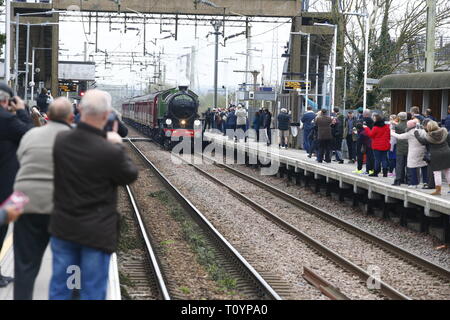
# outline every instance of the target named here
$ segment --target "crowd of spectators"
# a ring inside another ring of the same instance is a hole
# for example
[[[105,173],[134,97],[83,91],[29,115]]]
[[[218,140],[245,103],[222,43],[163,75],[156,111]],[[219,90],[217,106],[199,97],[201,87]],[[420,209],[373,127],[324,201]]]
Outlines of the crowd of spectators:
[[[130,184],[137,179],[138,171],[127,155],[121,139],[128,132],[112,109],[111,95],[99,90],[88,90],[76,109],[67,98],[49,99],[48,93],[43,90],[38,108],[30,108],[5,84],[0,84],[0,207],[0,251],[8,229],[8,223],[15,221],[13,236],[14,258],[14,278],[0,275],[0,289],[14,283],[14,300],[32,300],[35,280],[38,275],[44,253],[49,243],[52,251],[52,274],[48,299],[56,300],[67,299],[101,300],[106,298],[110,256],[117,248],[119,215],[116,209],[118,186]],[[23,207],[10,199],[25,198]],[[73,284],[68,278],[73,277]]]
[[[342,150],[343,140],[347,146],[349,163],[357,163],[357,168],[353,173],[377,177],[381,174],[385,177],[396,177],[392,185],[397,186],[405,184],[410,188],[417,188],[421,185],[423,189],[436,189],[431,195],[441,195],[442,189],[442,174],[450,184],[450,137],[448,133],[450,129],[450,106],[446,118],[439,125],[429,108],[423,115],[418,107],[412,107],[409,112],[402,112],[387,119],[380,113],[373,113],[369,110],[358,109],[357,112],[349,111],[345,117],[340,112],[339,108],[335,108],[330,116],[327,110],[321,110],[315,114],[310,106],[302,119],[304,134],[304,148],[311,159],[315,154],[319,163],[331,163],[334,154],[338,163],[343,164]]]

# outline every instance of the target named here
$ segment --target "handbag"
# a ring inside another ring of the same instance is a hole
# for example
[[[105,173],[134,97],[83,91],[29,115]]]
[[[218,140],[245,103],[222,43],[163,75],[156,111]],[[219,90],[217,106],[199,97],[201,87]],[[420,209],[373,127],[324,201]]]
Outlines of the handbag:
[[[366,154],[367,152],[367,147],[364,143],[361,147],[361,152],[362,154]]]

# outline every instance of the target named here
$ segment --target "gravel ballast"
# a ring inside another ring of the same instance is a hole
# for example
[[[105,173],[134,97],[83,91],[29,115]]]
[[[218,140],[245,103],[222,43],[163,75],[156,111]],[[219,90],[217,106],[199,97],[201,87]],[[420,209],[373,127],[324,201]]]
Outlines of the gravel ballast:
[[[247,299],[251,298],[232,291],[225,290],[212,280],[203,265],[199,264],[197,257],[186,240],[181,225],[172,217],[170,210],[175,209],[171,203],[171,197],[159,181],[136,153],[128,147],[130,156],[139,169],[139,178],[132,186],[138,204],[145,224],[149,231],[152,243],[160,260],[163,272],[166,277],[170,293],[174,299],[215,300],[228,300]]]
[[[239,170],[264,182],[280,189],[296,197],[328,212],[335,216],[353,224],[390,242],[437,264],[448,269],[450,268],[450,248],[436,249],[442,245],[441,241],[431,235],[418,232],[401,226],[396,222],[387,220],[374,216],[367,215],[360,209],[326,196],[320,193],[315,193],[311,189],[298,186],[288,182],[286,178],[282,179],[272,176],[265,176],[261,175],[259,170],[240,165],[233,165],[232,167]]]
[[[293,291],[291,298],[296,299],[327,299],[318,290],[307,283],[302,276],[304,266],[308,266],[339,288],[344,294],[353,299],[380,299],[385,298],[368,290],[365,283],[361,283],[360,279],[316,253],[305,244],[261,215],[248,206],[240,202],[224,188],[217,185],[204,177],[192,168],[185,165],[173,164],[170,153],[162,152],[155,144],[145,143],[135,143],[180,190],[184,194],[197,206],[223,235],[229,240],[258,271],[275,274],[292,285]]]
[[[450,295],[450,283],[444,279],[431,275],[417,267],[407,263],[388,252],[357,236],[350,233],[303,210],[259,187],[238,177],[227,171],[212,165],[205,164],[201,167],[218,179],[233,187],[237,191],[253,200],[286,221],[340,254],[365,270],[379,270],[381,279],[411,298],[418,299],[448,299]]]

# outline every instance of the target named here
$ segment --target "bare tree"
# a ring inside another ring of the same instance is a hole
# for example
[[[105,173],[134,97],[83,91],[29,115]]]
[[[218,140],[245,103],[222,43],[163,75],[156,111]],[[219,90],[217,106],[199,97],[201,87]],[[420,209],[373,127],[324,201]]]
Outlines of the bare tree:
[[[343,54],[350,74],[348,84],[350,88],[348,98],[349,104],[356,107],[362,105],[364,74],[364,43],[365,25],[363,17],[342,15],[343,12],[364,12],[368,9],[369,19],[369,68],[368,77],[377,79],[394,72],[403,70],[401,66],[408,65],[408,72],[419,71],[414,63],[418,57],[423,56],[425,52],[417,52],[414,48],[418,38],[424,36],[426,29],[427,8],[426,1],[420,0],[407,1],[397,0],[342,0],[333,2],[333,18],[339,25],[344,35],[339,42],[339,49]],[[449,25],[450,15],[450,2],[446,0],[437,0],[437,28]],[[375,90],[368,95],[369,106],[374,106],[383,95],[379,90]]]

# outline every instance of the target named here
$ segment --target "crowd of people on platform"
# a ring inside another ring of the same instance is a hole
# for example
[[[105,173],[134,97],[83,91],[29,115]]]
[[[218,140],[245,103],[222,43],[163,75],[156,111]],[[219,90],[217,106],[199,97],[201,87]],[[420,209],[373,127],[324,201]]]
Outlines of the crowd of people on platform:
[[[205,124],[204,129],[206,130],[215,129],[221,131],[224,135],[228,135],[231,140],[233,138],[237,140],[245,139],[247,142],[247,132],[252,128],[256,133],[256,141],[263,140],[260,136],[262,131],[266,135],[265,140],[269,146],[272,142],[272,113],[266,108],[259,109],[255,114],[251,123],[249,121],[249,114],[246,108],[241,104],[236,105],[231,105],[227,108],[208,108],[204,114]]]
[[[410,112],[401,112],[396,115],[391,115],[388,121],[381,113],[373,113],[369,110],[348,111],[346,115],[341,114],[339,108],[334,108],[333,113],[329,115],[325,109],[315,113],[312,108],[308,107],[301,120],[304,132],[304,143],[303,148],[307,151],[310,158],[315,154],[319,163],[331,163],[333,155],[338,163],[343,164],[342,148],[344,140],[347,144],[349,163],[357,163],[356,174],[365,174],[371,177],[377,177],[381,174],[385,177],[395,177],[393,185],[398,186],[405,184],[410,188],[417,188],[422,180],[422,189],[436,189],[431,195],[441,195],[442,187],[442,174],[446,176],[446,180],[450,185],[450,138],[449,134],[450,126],[450,106],[448,110],[448,116],[442,122],[440,126],[428,108],[423,116],[418,107],[412,107]]]
[[[122,143],[122,137],[128,133],[126,128],[112,111],[112,99],[108,93],[98,90],[87,91],[77,108],[66,98],[51,99],[44,89],[37,101],[38,107],[29,108],[5,83],[0,85],[0,252],[8,229],[8,223],[15,221],[13,236],[14,262],[14,279],[0,274],[0,288],[7,287],[12,281],[14,286],[13,295],[15,300],[32,300],[35,281],[46,249],[49,243],[52,251],[52,274],[48,298],[52,300],[73,299],[101,300],[106,298],[110,256],[117,249],[119,216],[116,210],[117,186],[130,184],[137,179],[138,169],[129,158]],[[13,199],[22,199],[22,205]]]

